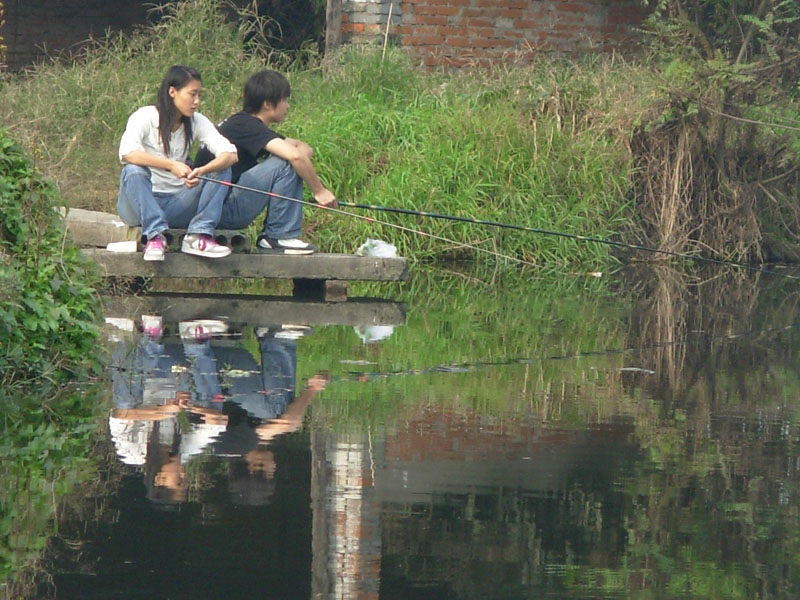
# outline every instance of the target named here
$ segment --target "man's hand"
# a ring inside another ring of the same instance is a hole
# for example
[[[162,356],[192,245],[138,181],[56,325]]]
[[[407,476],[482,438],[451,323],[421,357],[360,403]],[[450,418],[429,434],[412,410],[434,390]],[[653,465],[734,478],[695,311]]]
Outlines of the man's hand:
[[[330,380],[330,374],[324,371],[318,373],[314,375],[308,380],[307,384],[307,388],[311,390],[318,391],[325,389]]]
[[[338,203],[336,198],[332,192],[326,188],[324,188],[319,192],[314,194],[314,198],[317,203],[324,207],[329,208],[334,208],[338,207]]]

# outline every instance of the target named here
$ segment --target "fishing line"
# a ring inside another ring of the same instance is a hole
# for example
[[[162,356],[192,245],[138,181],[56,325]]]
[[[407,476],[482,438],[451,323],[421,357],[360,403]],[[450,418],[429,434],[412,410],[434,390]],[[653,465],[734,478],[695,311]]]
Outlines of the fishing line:
[[[545,229],[481,219],[401,208],[338,201],[339,205],[353,208],[396,213],[484,225],[564,238],[579,241],[603,244],[625,249],[661,254],[681,259],[686,259],[742,269],[796,280],[800,277],[738,262],[730,261],[624,242]],[[538,266],[534,263],[464,243],[383,221],[373,220],[354,213],[326,207],[322,207],[318,204],[228,182],[211,179],[205,176],[198,176],[199,179],[258,193],[319,208],[323,208],[358,218],[426,236],[496,256],[505,258],[529,265]]]
[[[689,339],[670,341],[659,341],[648,345],[625,348],[609,348],[600,350],[580,352],[572,354],[556,355],[537,357],[510,358],[505,360],[486,362],[470,362],[443,364],[423,368],[392,371],[385,372],[351,371],[348,375],[336,378],[331,381],[340,380],[364,382],[375,379],[384,379],[394,376],[423,375],[439,373],[449,373],[454,374],[471,373],[481,368],[530,364],[538,362],[556,361],[626,354],[670,347],[688,346],[705,342],[709,344],[722,343],[728,343],[746,338],[795,329],[796,325],[787,325],[782,327],[777,327],[715,337],[701,335],[695,340]],[[651,370],[642,368],[620,367],[619,371],[628,372],[654,374]]]
[[[326,210],[360,219],[370,223],[383,225],[448,243],[463,248],[468,248],[475,251],[480,252],[526,265],[536,267],[540,266],[535,263],[509,255],[490,250],[471,244],[457,241],[431,233],[368,217],[335,208],[323,206],[315,202],[311,202],[249,187],[229,182],[213,179],[200,175],[196,178],[206,181],[212,182],[226,186],[295,202],[305,205]]]

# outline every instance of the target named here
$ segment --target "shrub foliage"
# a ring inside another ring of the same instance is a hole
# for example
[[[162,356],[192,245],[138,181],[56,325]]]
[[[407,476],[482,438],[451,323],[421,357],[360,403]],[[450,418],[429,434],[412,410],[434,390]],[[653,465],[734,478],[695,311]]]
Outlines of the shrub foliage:
[[[97,326],[99,303],[93,286],[94,276],[90,267],[67,237],[62,218],[55,208],[56,192],[4,131],[0,130],[0,265],[0,387],[5,392],[16,384],[36,379],[58,382],[86,366],[86,358],[92,356],[99,331]]]

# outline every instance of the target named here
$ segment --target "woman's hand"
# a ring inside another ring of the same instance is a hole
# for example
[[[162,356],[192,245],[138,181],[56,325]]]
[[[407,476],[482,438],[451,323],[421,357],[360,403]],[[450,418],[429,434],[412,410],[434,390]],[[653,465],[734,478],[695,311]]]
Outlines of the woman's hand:
[[[200,167],[191,170],[187,175],[184,176],[184,183],[187,188],[192,188],[196,186],[200,183],[198,176],[204,174]]]

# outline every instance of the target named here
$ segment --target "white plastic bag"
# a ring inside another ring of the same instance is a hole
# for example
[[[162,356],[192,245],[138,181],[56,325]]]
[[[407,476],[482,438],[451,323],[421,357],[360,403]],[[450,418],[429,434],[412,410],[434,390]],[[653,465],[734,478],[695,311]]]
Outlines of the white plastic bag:
[[[357,249],[356,254],[360,256],[367,256],[387,258],[392,258],[397,257],[397,248],[393,245],[381,240],[367,239],[368,240]]]
[[[391,336],[394,330],[394,327],[390,325],[375,325],[373,326],[358,326],[354,327],[355,332],[364,344],[371,344],[386,339]]]

